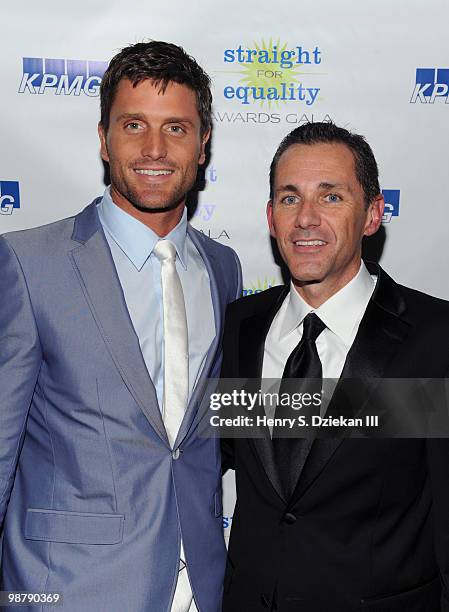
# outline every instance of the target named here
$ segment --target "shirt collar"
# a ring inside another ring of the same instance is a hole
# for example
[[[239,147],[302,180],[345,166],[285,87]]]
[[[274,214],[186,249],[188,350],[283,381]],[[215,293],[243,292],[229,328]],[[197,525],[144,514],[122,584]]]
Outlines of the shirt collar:
[[[301,324],[306,315],[314,311],[330,330],[349,346],[353,343],[354,332],[357,328],[374,290],[376,279],[370,275],[364,263],[361,262],[360,269],[354,278],[318,308],[314,309],[304,301],[291,282],[289,298],[281,331],[281,337],[286,336]]]
[[[98,206],[98,212],[101,223],[119,247],[138,270],[140,271],[152,252],[157,242],[161,239],[155,232],[119,207],[113,201],[110,194],[110,187],[107,187]],[[187,251],[186,247],[187,225],[187,210],[185,207],[182,217],[177,226],[163,239],[168,239],[175,244],[178,257],[183,267],[187,270]]]

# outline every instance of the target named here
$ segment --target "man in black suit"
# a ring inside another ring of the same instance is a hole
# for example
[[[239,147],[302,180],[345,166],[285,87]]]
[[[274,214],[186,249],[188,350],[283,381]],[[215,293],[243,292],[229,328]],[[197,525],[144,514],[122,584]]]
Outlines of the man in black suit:
[[[223,612],[252,612],[270,610],[281,612],[334,612],[371,611],[432,612],[449,610],[449,441],[442,439],[326,438],[282,440],[271,432],[272,438],[223,440],[224,467],[236,470],[237,498],[229,549]],[[340,379],[331,401],[333,408],[342,384],[351,379],[409,378],[446,378],[449,370],[449,303],[397,284],[377,265],[365,264],[361,258],[361,239],[378,231],[384,210],[375,157],[364,138],[328,122],[303,125],[289,134],[279,146],[270,168],[270,200],[267,207],[269,229],[291,274],[291,283],[236,301],[227,308],[222,377],[259,379],[309,376]],[[377,408],[367,386],[365,409]]]

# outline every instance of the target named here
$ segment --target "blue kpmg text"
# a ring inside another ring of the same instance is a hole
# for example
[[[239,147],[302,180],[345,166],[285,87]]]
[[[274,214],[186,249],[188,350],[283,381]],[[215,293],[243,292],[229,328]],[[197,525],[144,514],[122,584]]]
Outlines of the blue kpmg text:
[[[393,217],[399,216],[400,190],[394,189],[382,189],[382,195],[384,196],[385,204],[384,212],[382,220],[383,223],[389,223]]]
[[[449,68],[417,68],[415,84],[410,103],[420,103],[433,104],[438,100],[443,100],[447,105],[449,102]]]
[[[20,196],[19,183],[16,181],[0,181],[0,215],[11,215],[15,209],[20,209]]]
[[[82,93],[90,97],[98,97],[101,81],[108,64],[103,61],[94,61],[66,59],[23,57],[23,73],[18,93],[43,94],[47,91],[52,91],[57,95],[73,95],[78,96]]]

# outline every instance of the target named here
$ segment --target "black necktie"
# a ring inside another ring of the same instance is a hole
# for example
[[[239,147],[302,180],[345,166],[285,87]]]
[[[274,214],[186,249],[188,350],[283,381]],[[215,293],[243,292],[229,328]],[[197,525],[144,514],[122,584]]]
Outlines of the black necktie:
[[[301,340],[289,356],[285,366],[279,391],[280,398],[285,393],[290,396],[294,393],[314,393],[321,390],[322,366],[316,347],[316,340],[326,326],[315,313],[308,313],[303,322],[303,334]],[[277,437],[279,430],[276,426],[273,430],[273,442],[275,458],[281,480],[288,497],[292,494],[297,482],[298,476],[296,466],[298,462],[302,464],[301,451],[305,452],[309,446],[302,445],[303,440],[298,440],[297,434],[292,430],[295,438]],[[295,416],[294,411],[289,409],[285,410],[278,404],[274,417]],[[312,410],[303,408],[295,414],[310,417]],[[284,428],[284,437],[286,432]]]

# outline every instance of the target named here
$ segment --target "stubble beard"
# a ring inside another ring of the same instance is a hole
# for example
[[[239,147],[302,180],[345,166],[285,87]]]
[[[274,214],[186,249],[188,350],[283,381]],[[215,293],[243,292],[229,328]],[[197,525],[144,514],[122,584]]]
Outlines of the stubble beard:
[[[188,192],[192,189],[195,178],[187,184],[187,191],[181,180],[170,189],[168,193],[163,190],[156,187],[153,191],[150,187],[144,190],[147,195],[145,196],[131,185],[119,174],[114,176],[111,167],[111,186],[117,193],[136,209],[141,212],[148,213],[156,213],[167,212],[175,209],[185,202]]]
[[[150,213],[157,213],[169,211],[176,209],[185,201],[187,194],[180,188],[174,190],[172,194],[164,197],[163,194],[159,199],[155,194],[154,198],[146,199],[145,200],[133,189],[118,189],[116,184],[114,188],[135,208],[141,212]]]

